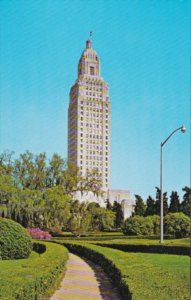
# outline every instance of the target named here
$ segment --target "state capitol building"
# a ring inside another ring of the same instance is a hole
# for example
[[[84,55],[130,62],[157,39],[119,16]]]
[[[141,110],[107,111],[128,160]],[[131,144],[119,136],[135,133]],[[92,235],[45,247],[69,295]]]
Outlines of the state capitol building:
[[[68,112],[68,161],[75,165],[79,168],[81,176],[85,176],[87,171],[90,170],[97,169],[101,179],[104,196],[94,196],[91,192],[84,196],[78,195],[79,200],[83,201],[86,200],[98,202],[101,206],[105,206],[105,200],[108,199],[112,203],[116,201],[126,206],[126,211],[132,212],[132,202],[130,199],[130,193],[126,190],[109,190],[110,174],[110,107],[109,90],[108,85],[101,76],[100,67],[100,61],[96,52],[92,47],[92,43],[89,38],[86,42],[86,47],[82,54],[78,64],[78,76],[76,81],[70,91],[70,100]]]
[[[68,113],[68,160],[79,167],[81,176],[85,176],[87,170],[97,169],[101,177],[103,191],[107,191],[109,187],[109,176],[110,160],[109,156],[110,150],[110,105],[108,87],[107,83],[102,78],[100,75],[100,63],[96,52],[92,48],[92,44],[90,40],[87,40],[86,47],[81,56],[78,66],[78,77],[70,92],[70,103]]]

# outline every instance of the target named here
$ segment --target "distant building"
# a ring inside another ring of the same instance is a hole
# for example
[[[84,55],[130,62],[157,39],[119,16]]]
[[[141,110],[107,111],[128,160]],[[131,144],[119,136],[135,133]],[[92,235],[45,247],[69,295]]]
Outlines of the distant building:
[[[125,216],[129,215],[132,207],[131,205],[127,206],[126,201],[131,202],[129,191],[123,190],[109,190],[110,170],[110,105],[108,84],[103,79],[101,76],[100,67],[100,61],[96,52],[92,47],[92,43],[89,38],[86,42],[86,47],[82,54],[78,64],[78,72],[77,79],[70,91],[70,100],[68,112],[68,161],[72,163],[78,167],[81,176],[85,176],[87,171],[97,169],[101,177],[102,184],[103,196],[97,196],[91,192],[89,192],[82,194],[79,191],[75,193],[75,199],[82,201],[98,202],[102,206],[106,206],[106,198],[112,203],[116,200],[121,204],[123,200],[124,212]]]
[[[78,64],[78,77],[70,92],[70,101],[68,113],[68,161],[79,167],[80,173],[84,177],[87,171],[88,170],[97,169],[101,177],[103,191],[107,192],[109,188],[110,166],[110,106],[108,86],[101,76],[100,69],[100,63],[99,58],[95,50],[92,49],[92,44],[91,40],[86,40],[86,47],[82,54]]]
[[[110,203],[113,204],[114,202],[115,201],[121,204],[122,206],[123,213],[124,215],[124,219],[125,219],[131,216],[134,210],[134,201],[131,199],[130,192],[129,190],[113,189],[112,189],[108,191],[108,198]]]

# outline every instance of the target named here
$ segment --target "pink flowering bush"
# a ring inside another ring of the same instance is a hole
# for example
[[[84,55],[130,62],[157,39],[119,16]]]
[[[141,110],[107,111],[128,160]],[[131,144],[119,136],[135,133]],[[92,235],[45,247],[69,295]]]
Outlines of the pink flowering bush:
[[[33,239],[37,239],[50,240],[52,238],[51,234],[47,232],[42,230],[39,228],[27,228],[27,230],[30,235]]]

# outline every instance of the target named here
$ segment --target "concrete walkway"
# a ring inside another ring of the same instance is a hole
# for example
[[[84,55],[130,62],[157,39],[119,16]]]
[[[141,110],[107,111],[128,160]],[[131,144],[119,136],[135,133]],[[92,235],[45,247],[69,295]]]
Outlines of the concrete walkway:
[[[67,263],[67,269],[64,278],[61,283],[61,287],[57,290],[50,300],[111,300],[121,300],[121,299],[116,289],[112,285],[108,277],[99,266],[87,260],[84,260],[77,256],[73,254],[69,253],[69,259]]]

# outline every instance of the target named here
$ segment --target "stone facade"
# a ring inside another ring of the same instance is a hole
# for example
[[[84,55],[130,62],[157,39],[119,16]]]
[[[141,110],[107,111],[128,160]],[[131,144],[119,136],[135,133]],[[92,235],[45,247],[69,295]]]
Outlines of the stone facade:
[[[108,85],[101,76],[100,67],[100,60],[95,50],[93,50],[91,40],[87,40],[85,49],[82,54],[78,64],[78,72],[77,79],[70,91],[70,100],[68,112],[68,161],[77,166],[81,176],[85,176],[87,171],[90,171],[96,168],[101,178],[103,195],[104,196],[97,196],[91,192],[82,193],[79,191],[74,194],[73,197],[81,202],[86,201],[99,203],[102,207],[106,206],[106,202],[107,198],[113,204],[114,201],[121,203],[124,211],[124,216],[130,216],[133,210],[133,205],[130,199],[130,192],[126,190],[109,190],[110,170],[110,109],[109,90]]]
[[[115,200],[116,201],[122,205],[123,215],[124,213],[124,219],[125,219],[131,216],[134,210],[134,204],[135,204],[133,200],[131,199],[130,192],[129,190],[115,189],[113,189],[108,191],[108,198],[110,203],[113,204]]]
[[[102,181],[102,189],[106,192],[109,188],[110,166],[110,106],[108,86],[101,76],[100,73],[100,63],[98,55],[92,48],[92,42],[89,40],[86,41],[86,47],[81,56],[78,66],[78,77],[70,92],[70,101],[68,113],[68,161],[79,167],[80,173],[84,177],[87,171],[88,170],[97,169]]]

